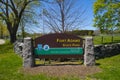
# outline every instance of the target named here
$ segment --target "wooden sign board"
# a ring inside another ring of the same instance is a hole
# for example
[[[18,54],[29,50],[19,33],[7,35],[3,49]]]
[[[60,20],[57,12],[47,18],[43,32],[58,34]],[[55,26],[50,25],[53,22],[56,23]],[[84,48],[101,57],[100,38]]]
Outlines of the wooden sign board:
[[[35,44],[35,48],[34,51],[35,55],[37,55],[48,56],[46,55],[53,56],[53,55],[56,56],[54,55],[61,56],[59,55],[63,56],[66,55],[64,56],[70,55],[68,56],[72,55],[70,56],[75,55],[83,55],[83,39],[77,36],[70,34],[60,33],[57,33],[53,34],[49,34],[39,37],[34,40]]]

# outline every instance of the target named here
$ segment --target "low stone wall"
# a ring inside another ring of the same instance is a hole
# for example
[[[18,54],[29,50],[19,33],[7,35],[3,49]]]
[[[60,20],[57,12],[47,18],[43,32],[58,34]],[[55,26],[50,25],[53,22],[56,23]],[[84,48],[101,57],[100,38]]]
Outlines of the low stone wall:
[[[109,57],[119,54],[120,54],[120,43],[117,43],[115,44],[102,45],[96,45],[94,46],[95,58],[98,59],[102,58]]]

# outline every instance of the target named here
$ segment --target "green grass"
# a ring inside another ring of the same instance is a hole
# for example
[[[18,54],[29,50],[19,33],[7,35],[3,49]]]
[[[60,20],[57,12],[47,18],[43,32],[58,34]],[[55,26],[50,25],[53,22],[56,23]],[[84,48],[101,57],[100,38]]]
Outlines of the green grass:
[[[13,52],[13,46],[10,42],[9,44],[9,41],[6,41],[6,44],[2,45],[0,45],[0,54],[11,53]]]
[[[94,36],[93,40],[94,38],[94,44],[106,44],[115,43],[120,43],[120,35],[113,36],[113,43],[112,40],[112,36],[110,35],[104,35],[103,38],[103,43],[102,42],[102,36]]]
[[[13,45],[9,44],[11,43],[7,43],[3,45],[0,45],[0,80],[79,80],[79,78],[75,77],[68,76],[60,78],[61,77],[53,77],[47,76],[43,74],[35,75],[25,74],[21,72],[23,71],[20,71],[22,67],[22,58],[13,52]]]
[[[97,78],[99,80],[120,80],[120,53],[119,55],[108,58],[103,59],[96,61],[98,65],[99,63],[100,68],[102,68],[102,72],[96,74],[91,76],[92,77]]]

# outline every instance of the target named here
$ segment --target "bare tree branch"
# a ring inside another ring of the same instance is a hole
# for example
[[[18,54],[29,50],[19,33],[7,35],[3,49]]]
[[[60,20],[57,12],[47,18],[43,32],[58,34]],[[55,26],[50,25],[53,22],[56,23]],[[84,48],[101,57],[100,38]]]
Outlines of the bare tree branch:
[[[80,0],[54,0],[54,4],[47,4],[46,9],[46,13],[43,13],[45,17],[44,20],[45,22],[46,20],[46,24],[44,24],[48,26],[49,24],[50,30],[51,28],[54,32],[61,32],[63,33],[72,29],[75,29],[81,26],[79,25],[83,23],[81,23],[84,19],[83,17],[86,12],[86,9],[82,7],[84,6],[81,4],[80,6],[76,6],[76,3]],[[57,31],[56,30],[57,28]]]

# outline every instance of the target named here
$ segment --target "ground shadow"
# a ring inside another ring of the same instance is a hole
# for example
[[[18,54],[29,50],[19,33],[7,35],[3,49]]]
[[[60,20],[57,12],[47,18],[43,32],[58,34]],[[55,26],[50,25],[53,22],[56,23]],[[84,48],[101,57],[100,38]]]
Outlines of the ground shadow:
[[[95,63],[96,66],[100,66],[102,64],[99,63]]]
[[[81,62],[77,61],[75,62],[69,61],[69,63],[65,61],[64,62],[62,61],[63,62],[58,62],[54,63],[56,62],[50,62],[49,64],[49,62],[38,64],[35,65],[35,67],[40,66],[62,66],[69,65],[74,66],[79,65],[83,65],[83,64],[82,60]]]
[[[35,66],[35,67],[44,66],[64,66],[68,65],[72,66],[83,65],[81,64],[38,64],[36,65]]]
[[[112,42],[104,42],[101,44],[107,45],[105,44],[109,44],[120,43],[120,40],[115,40]]]

